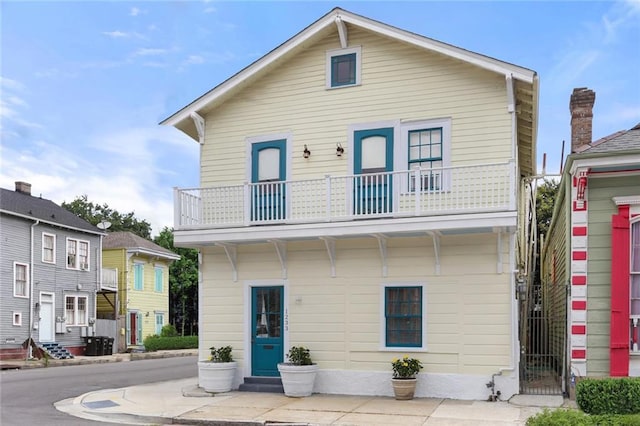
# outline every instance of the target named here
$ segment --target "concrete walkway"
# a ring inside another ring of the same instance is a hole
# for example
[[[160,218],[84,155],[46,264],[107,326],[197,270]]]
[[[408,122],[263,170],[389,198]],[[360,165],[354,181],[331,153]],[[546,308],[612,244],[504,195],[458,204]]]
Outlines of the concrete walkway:
[[[290,398],[281,394],[242,392],[234,392],[212,395],[197,386],[197,377],[187,379],[90,392],[55,404],[57,409],[74,416],[91,420],[140,425],[159,424],[200,425],[291,425],[364,425],[487,426],[526,425],[526,419],[548,407],[575,406],[572,401],[565,400],[560,396],[536,396],[516,395],[508,402],[465,401],[436,398],[418,398],[408,401],[398,401],[390,397],[379,397],[317,394],[303,398]],[[98,357],[77,357],[71,360],[50,360],[47,366],[71,365],[106,362],[123,362],[165,357],[198,355],[196,350],[120,354]],[[44,367],[44,361],[18,361],[0,361],[1,368],[31,368]]]
[[[231,425],[362,425],[489,426],[525,425],[527,418],[544,409],[533,405],[518,405],[507,402],[463,401],[434,398],[418,398],[408,401],[398,401],[389,397],[378,397],[316,394],[303,398],[290,398],[281,394],[242,392],[231,392],[214,396],[197,387],[197,378],[92,392],[56,403],[56,409],[72,415],[88,419],[132,424]],[[563,406],[563,397],[547,397],[537,401],[526,399],[527,404],[541,403],[546,406]]]

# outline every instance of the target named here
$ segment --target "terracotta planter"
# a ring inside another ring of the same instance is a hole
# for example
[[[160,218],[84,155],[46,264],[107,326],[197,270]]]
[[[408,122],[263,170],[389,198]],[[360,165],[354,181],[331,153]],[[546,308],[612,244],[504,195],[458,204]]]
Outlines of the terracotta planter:
[[[396,400],[409,400],[413,399],[417,382],[417,378],[412,378],[400,379],[392,378],[392,384]]]
[[[285,394],[290,397],[303,397],[312,395],[315,378],[319,367],[315,364],[309,365],[296,365],[284,363],[280,363],[278,366]]]
[[[205,391],[213,393],[229,392],[232,388],[237,364],[235,361],[231,362],[220,362],[198,361],[198,379],[199,387],[202,387]]]

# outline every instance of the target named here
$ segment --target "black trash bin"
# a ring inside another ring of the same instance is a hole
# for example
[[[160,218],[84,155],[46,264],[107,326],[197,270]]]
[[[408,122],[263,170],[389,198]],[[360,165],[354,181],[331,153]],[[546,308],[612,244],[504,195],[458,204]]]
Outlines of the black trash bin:
[[[105,337],[104,355],[111,355],[113,354],[113,350],[114,338],[109,337]]]
[[[96,356],[98,355],[97,350],[97,341],[95,337],[87,337],[86,340],[85,356]]]
[[[97,347],[96,352],[97,356],[101,356],[104,355],[105,347],[105,341],[106,337],[102,336],[96,336],[95,339],[97,343],[96,345]]]

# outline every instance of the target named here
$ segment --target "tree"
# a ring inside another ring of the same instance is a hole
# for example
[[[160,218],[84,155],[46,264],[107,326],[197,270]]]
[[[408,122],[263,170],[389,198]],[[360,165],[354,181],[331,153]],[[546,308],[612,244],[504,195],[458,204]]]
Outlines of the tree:
[[[70,203],[64,202],[60,205],[95,226],[104,220],[111,222],[109,229],[110,232],[124,231],[128,231],[146,239],[151,239],[151,224],[145,220],[140,220],[135,217],[134,212],[124,214],[112,209],[105,203],[101,205],[88,201],[87,195],[78,196]]]
[[[546,236],[552,219],[555,203],[559,188],[559,182],[545,179],[542,185],[537,188],[536,197],[536,209],[537,231],[537,235],[544,234]]]
[[[175,325],[181,335],[195,335],[198,331],[198,251],[194,249],[183,248],[174,246],[173,230],[165,226],[160,233],[154,240],[155,243],[180,255],[180,259],[171,263],[169,270],[169,312],[170,322]]]

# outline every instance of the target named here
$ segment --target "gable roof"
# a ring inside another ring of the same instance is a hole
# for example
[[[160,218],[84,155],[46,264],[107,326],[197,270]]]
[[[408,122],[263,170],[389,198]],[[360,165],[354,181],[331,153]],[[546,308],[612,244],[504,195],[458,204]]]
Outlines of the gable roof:
[[[589,144],[579,147],[579,153],[607,153],[621,151],[636,150],[640,150],[640,122],[637,125],[629,130],[616,132],[608,136],[599,139]]]
[[[218,105],[275,66],[304,48],[315,40],[328,34],[333,31],[338,31],[342,39],[347,37],[345,24],[356,26],[399,41],[448,56],[503,75],[515,80],[514,96],[518,97],[519,119],[530,122],[529,128],[526,132],[534,142],[537,129],[538,78],[535,71],[470,51],[385,24],[338,8],[334,9],[282,44],[164,120],[160,124],[174,126],[194,139],[198,141],[198,130],[192,118],[202,114]],[[529,143],[532,150],[535,158],[535,143]]]
[[[11,190],[0,188],[0,212],[6,214],[34,221],[38,220],[41,222],[56,226],[100,235],[105,233],[100,229],[50,200]]]
[[[169,250],[139,236],[130,232],[123,231],[121,232],[113,232],[104,237],[103,242],[103,250],[114,249],[125,249],[130,252],[163,258],[169,260],[175,260],[180,259],[180,256]]]

